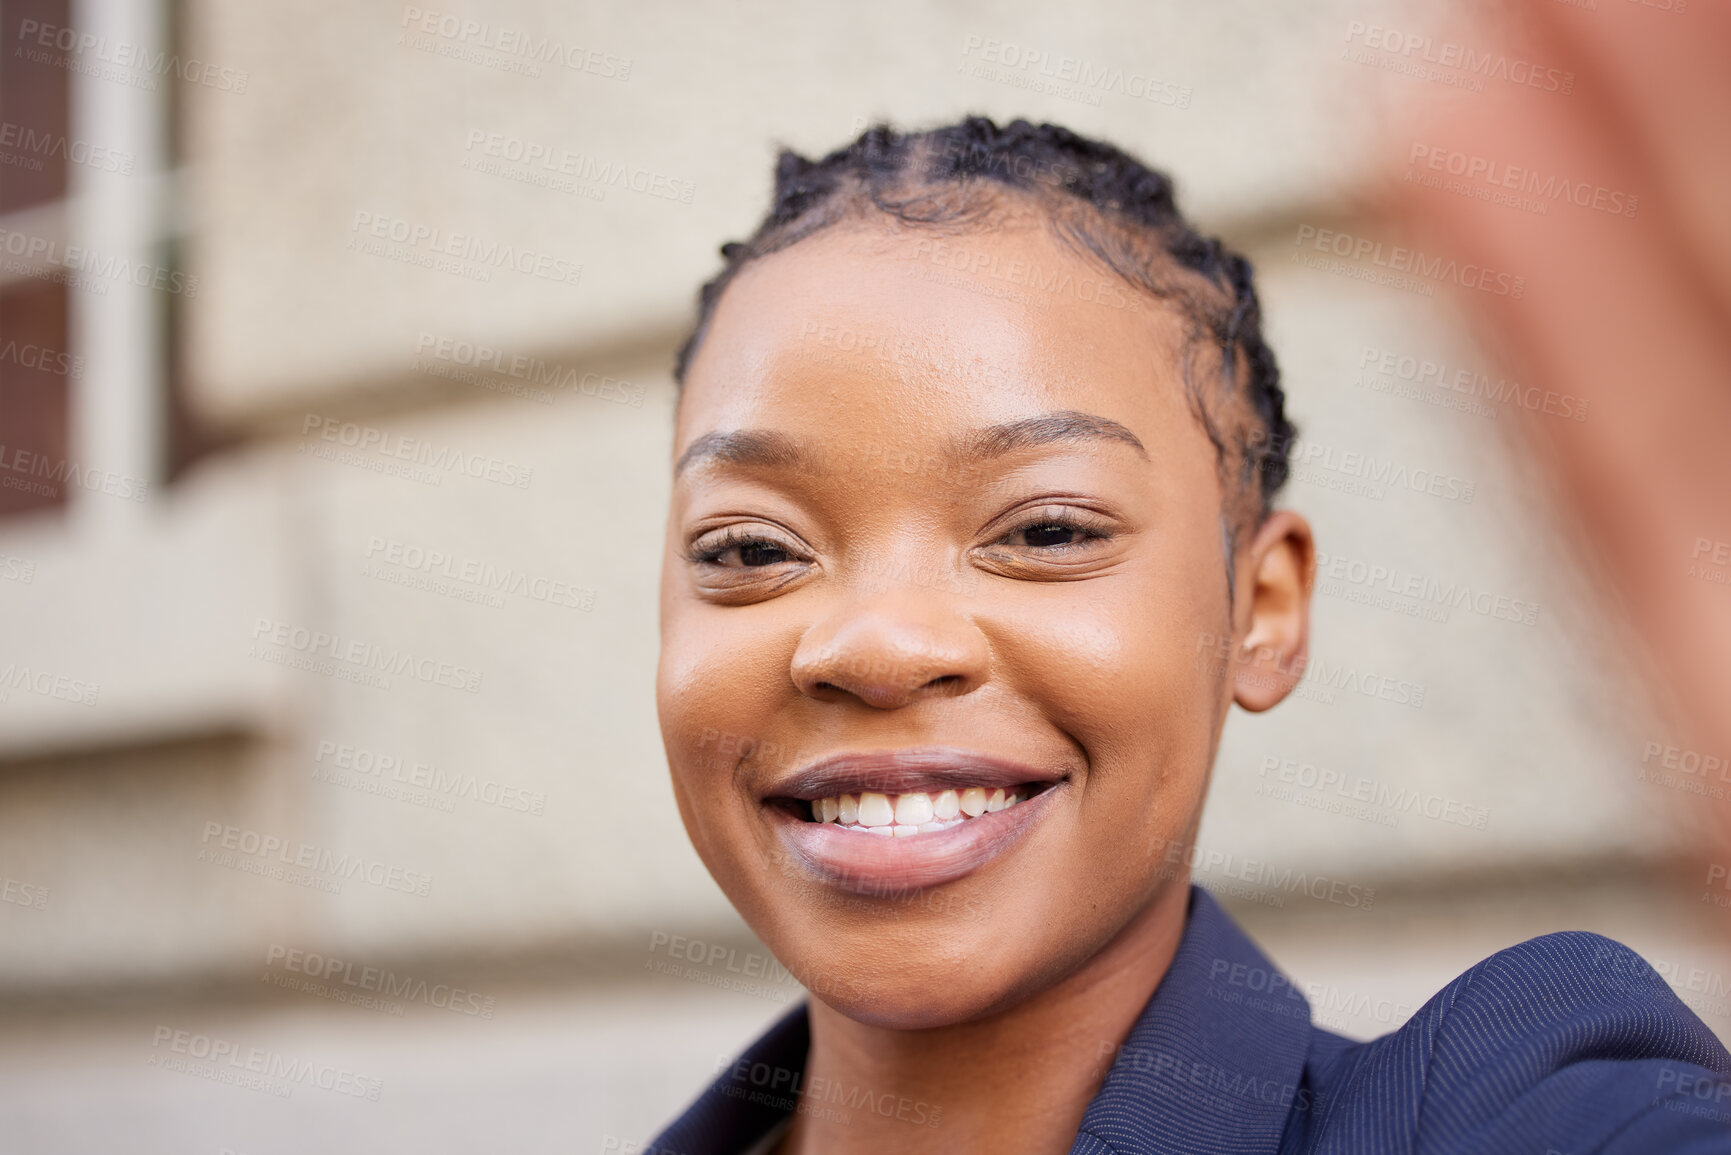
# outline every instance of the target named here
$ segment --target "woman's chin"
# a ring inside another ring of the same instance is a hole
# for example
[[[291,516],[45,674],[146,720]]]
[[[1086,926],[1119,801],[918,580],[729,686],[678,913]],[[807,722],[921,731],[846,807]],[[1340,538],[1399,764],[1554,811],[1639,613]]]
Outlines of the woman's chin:
[[[955,1026],[987,1018],[1005,1005],[1004,994],[996,992],[950,992],[938,999],[930,988],[897,982],[888,990],[881,989],[865,997],[838,997],[836,993],[811,992],[813,998],[824,1003],[829,1009],[855,1022],[876,1028],[909,1031],[927,1030]]]
[[[813,999],[850,1020],[873,1027],[911,1031],[950,1027],[987,1019],[1020,1003],[1046,986],[1037,973],[1021,973],[981,963],[980,959],[1003,959],[1008,944],[998,944],[998,949],[975,953],[962,960],[947,952],[936,958],[907,958],[891,965],[875,960],[870,968],[860,966],[856,955],[853,965],[805,973],[805,985]],[[835,976],[833,981],[822,981],[815,976],[824,973]]]

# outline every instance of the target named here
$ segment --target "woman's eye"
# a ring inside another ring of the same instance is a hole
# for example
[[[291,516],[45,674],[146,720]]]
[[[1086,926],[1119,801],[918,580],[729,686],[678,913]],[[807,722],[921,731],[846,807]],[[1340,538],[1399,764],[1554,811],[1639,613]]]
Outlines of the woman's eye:
[[[1050,519],[1033,522],[1016,528],[1003,539],[1003,544],[1038,550],[1067,548],[1103,538],[1108,535],[1083,525],[1064,520]]]
[[[726,569],[755,569],[777,566],[796,560],[791,549],[778,541],[744,533],[726,533],[707,539],[701,539],[693,545],[690,555],[693,561]]]
[[[728,552],[736,552],[741,565],[747,567],[758,567],[779,564],[790,559],[787,551],[774,543],[766,541],[753,541],[741,544]]]
[[[1081,537],[1082,531],[1074,526],[1057,523],[1044,523],[1023,528],[1019,533],[1026,545],[1037,548],[1043,548],[1073,544]]]

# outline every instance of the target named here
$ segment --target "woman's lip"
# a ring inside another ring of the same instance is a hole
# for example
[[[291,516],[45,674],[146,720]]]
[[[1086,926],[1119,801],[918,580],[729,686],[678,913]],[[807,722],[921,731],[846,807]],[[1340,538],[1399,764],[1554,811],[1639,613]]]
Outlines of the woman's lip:
[[[1065,793],[1061,783],[1011,807],[971,818],[950,829],[902,837],[888,837],[844,829],[834,823],[810,822],[781,807],[764,808],[794,858],[823,882],[856,894],[871,897],[890,897],[955,881],[975,871],[1015,846],[1052,808],[1056,797]]]
[[[828,756],[798,770],[764,792],[764,801],[785,799],[809,801],[848,793],[877,792],[891,795],[973,787],[993,788],[1058,782],[1069,776],[1065,771],[1043,768],[980,752],[950,747],[921,747],[890,751],[845,753]]]

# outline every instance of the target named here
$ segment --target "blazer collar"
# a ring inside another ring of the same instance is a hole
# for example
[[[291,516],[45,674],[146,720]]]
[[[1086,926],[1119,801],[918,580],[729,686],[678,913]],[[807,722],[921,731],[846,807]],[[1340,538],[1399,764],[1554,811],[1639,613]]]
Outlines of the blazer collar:
[[[1100,1062],[1111,1066],[1083,1118],[1071,1155],[1097,1155],[1102,1151],[1207,1150],[1224,1155],[1274,1155],[1292,1112],[1309,1109],[1309,1090],[1301,1086],[1311,1027],[1307,1001],[1242,932],[1206,891],[1192,886],[1186,929],[1170,967],[1122,1046],[1103,1045]],[[702,1155],[739,1155],[794,1110],[810,1043],[806,1005],[802,1002],[755,1042],[646,1151]]]
[[[1086,1111],[1072,1152],[1206,1149],[1224,1155],[1274,1155],[1292,1113],[1310,1108],[1310,1091],[1301,1085],[1311,1030],[1307,1000],[1257,948],[1205,890],[1193,886],[1187,926],[1169,970],[1121,1047],[1104,1049],[1112,1067]]]

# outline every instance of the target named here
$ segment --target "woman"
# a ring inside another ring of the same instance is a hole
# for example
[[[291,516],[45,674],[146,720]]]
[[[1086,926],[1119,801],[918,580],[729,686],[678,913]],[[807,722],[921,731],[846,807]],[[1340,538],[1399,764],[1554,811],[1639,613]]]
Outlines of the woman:
[[[1311,1026],[1305,1001],[1183,869],[1229,705],[1265,711],[1295,688],[1306,658],[1313,537],[1302,516],[1273,508],[1292,436],[1247,261],[1193,231],[1175,209],[1169,180],[1116,149],[1052,126],[971,119],[919,134],[877,128],[818,162],[782,155],[771,214],[702,293],[698,326],[680,355],[673,491],[661,592],[660,718],[681,814],[698,854],[749,925],[815,996],[754,1044],[649,1150],[674,1152],[1201,1151],[1731,1151],[1731,1057],[1646,964],[1617,943],[1589,934],[1551,935],[1495,955],[1456,980],[1393,1035],[1362,1045]]]

